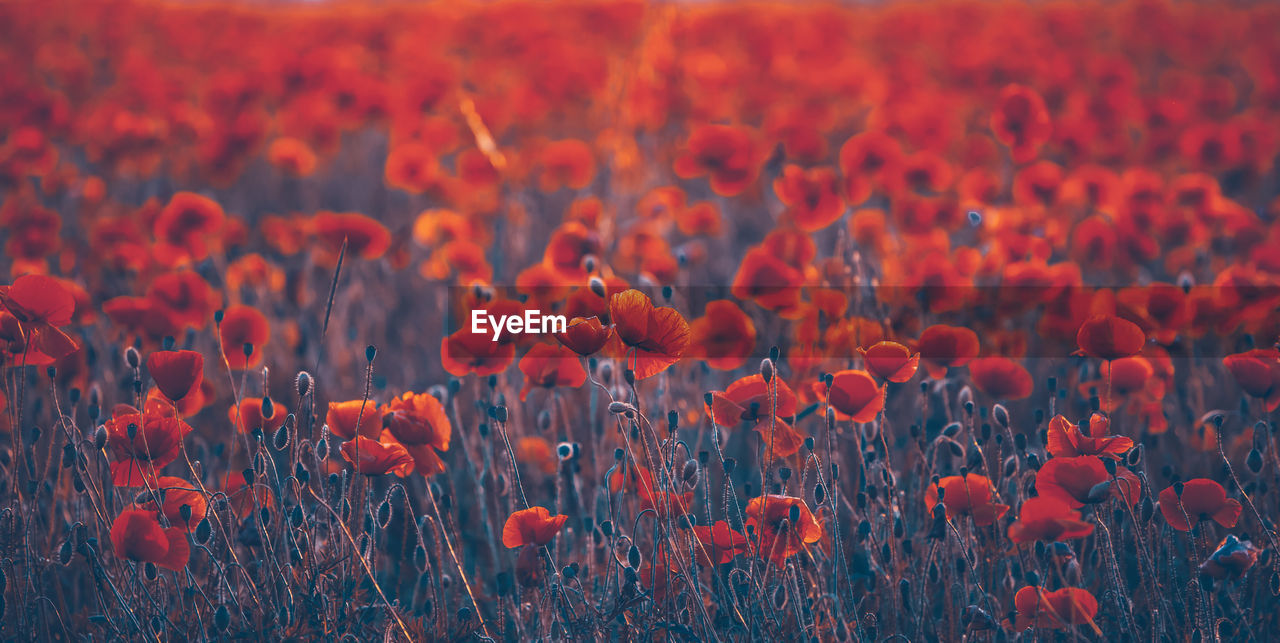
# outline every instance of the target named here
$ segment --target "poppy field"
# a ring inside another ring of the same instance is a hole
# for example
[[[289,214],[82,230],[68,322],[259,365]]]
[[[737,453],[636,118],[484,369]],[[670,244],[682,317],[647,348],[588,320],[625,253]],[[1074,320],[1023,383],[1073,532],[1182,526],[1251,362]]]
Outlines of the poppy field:
[[[930,0],[871,4],[601,0],[406,3],[57,0],[0,5],[0,640],[649,641],[1271,641],[1280,630],[1280,443],[1280,170],[1280,4],[1243,2]]]

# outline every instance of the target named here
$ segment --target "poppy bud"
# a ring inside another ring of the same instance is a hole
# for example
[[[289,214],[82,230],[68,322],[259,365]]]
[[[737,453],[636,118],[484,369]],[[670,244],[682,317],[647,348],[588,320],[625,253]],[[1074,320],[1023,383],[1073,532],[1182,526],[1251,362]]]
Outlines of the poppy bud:
[[[772,360],[765,358],[767,359],[761,361],[760,368],[760,373],[765,383],[770,383],[774,374],[774,366]]]
[[[384,499],[379,505],[377,511],[377,521],[380,528],[386,529],[391,519],[392,511],[391,503]]]
[[[373,345],[368,345],[365,349],[365,356],[367,362],[372,363],[376,357],[377,351],[376,347]]]
[[[537,417],[537,425],[539,430],[545,432],[550,428],[552,419],[549,411],[545,409],[540,411]]]
[[[626,413],[631,411],[635,408],[626,402],[614,401],[609,404],[608,409],[611,413],[618,414]]]
[[[820,505],[824,502],[826,495],[825,487],[821,484],[817,484],[814,489],[814,497],[816,505]]]
[[[732,458],[725,458],[723,462],[723,466],[725,474],[730,474],[734,472],[736,468],[736,459]]]
[[[139,351],[134,346],[129,346],[125,352],[125,359],[128,366],[133,369],[139,369],[141,362]]]
[[[1117,466],[1115,460],[1108,458],[1104,458],[1103,461],[1104,468],[1110,476],[1115,476],[1116,474]]]
[[[949,437],[953,437],[959,433],[963,426],[958,422],[951,422],[944,427],[941,432],[943,436]]]
[[[682,480],[686,482],[692,481],[696,476],[698,472],[698,464],[694,459],[690,459],[685,462],[682,472]]]
[[[778,472],[781,479],[784,482],[788,481],[792,473],[790,467],[781,467]],[[793,505],[793,509],[795,508]]]
[[[295,384],[298,395],[301,398],[306,396],[310,392],[312,384],[312,377],[307,371],[299,371],[296,378]]]
[[[244,342],[242,346],[242,352],[246,359],[253,355],[254,349],[254,344],[250,342]]]
[[[624,381],[630,386],[634,386],[636,378],[634,370],[629,368],[623,370]]]
[[[1261,452],[1256,448],[1252,448],[1249,453],[1246,460],[1246,464],[1250,471],[1257,475],[1260,472],[1264,464]]]
[[[508,408],[504,405],[499,405],[494,408],[494,419],[501,424],[505,424],[508,420]]]
[[[219,631],[224,631],[229,627],[230,621],[230,613],[225,605],[219,605],[214,614],[214,626]]]
[[[605,298],[607,293],[604,282],[598,277],[593,276],[589,281],[589,287],[592,293],[602,298]]]
[[[642,560],[640,549],[633,544],[628,551],[627,557],[628,565],[633,568],[639,568],[641,564]]]
[[[1008,429],[1010,425],[1010,421],[1007,409],[1002,405],[997,403],[992,408],[992,418],[1003,428]]]
[[[1112,482],[1111,480],[1107,480],[1092,486],[1086,496],[1085,501],[1094,504],[1103,502],[1108,498]]]
[[[667,423],[669,432],[674,433],[678,429],[679,415],[676,410],[669,410],[667,414]]]

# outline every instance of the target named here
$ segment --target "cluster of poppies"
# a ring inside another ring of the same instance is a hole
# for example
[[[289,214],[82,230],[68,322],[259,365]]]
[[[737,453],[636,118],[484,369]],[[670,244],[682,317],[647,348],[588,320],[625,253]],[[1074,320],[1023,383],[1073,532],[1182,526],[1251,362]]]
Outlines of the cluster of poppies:
[[[0,302],[0,510],[0,633],[172,637],[632,638],[660,628],[672,638],[956,639],[1059,629],[1081,637],[1263,639],[1280,625],[1269,601],[1280,593],[1276,413],[1280,408],[1280,40],[1280,7],[1156,1],[1057,3],[933,1],[877,4],[596,1],[301,6],[125,1],[0,4]],[[529,315],[563,318],[543,333],[472,323]]]

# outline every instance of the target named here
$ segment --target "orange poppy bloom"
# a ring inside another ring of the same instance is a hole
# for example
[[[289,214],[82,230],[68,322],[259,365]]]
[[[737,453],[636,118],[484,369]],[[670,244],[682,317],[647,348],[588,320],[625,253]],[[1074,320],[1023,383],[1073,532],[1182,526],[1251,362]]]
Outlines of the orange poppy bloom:
[[[376,403],[371,400],[356,399],[342,402],[329,402],[324,422],[328,425],[330,433],[344,440],[351,440],[356,435],[358,422],[359,434],[369,438],[376,438],[381,431],[381,423],[378,415]]]
[[[690,205],[679,212],[675,218],[678,231],[687,236],[715,236],[721,234],[722,224],[722,217],[720,209],[713,201],[702,201]]]
[[[1134,505],[1139,500],[1141,493],[1141,483],[1138,477],[1125,467],[1118,467],[1114,482],[1099,456],[1078,456],[1073,457],[1054,457],[1047,461],[1036,474],[1035,484],[1038,495],[1060,500],[1075,509],[1091,504],[1101,503],[1112,496]],[[1103,483],[1110,483],[1109,487],[1102,487]]]
[[[132,407],[125,407],[122,413],[116,414],[104,424],[108,435],[108,444],[115,459],[110,466],[115,486],[130,487],[144,486],[144,476],[151,476],[176,459],[180,453],[182,439],[193,430],[188,424],[174,417],[155,412],[150,409],[144,414],[137,413]]]
[[[733,370],[743,365],[754,350],[756,341],[756,330],[751,320],[735,302],[728,300],[715,300],[707,304],[703,316],[690,322],[690,348],[688,356],[703,359],[713,368],[720,370]]]
[[[711,410],[714,414],[716,423],[721,426],[732,428],[743,422],[757,423],[777,416],[781,418],[795,416],[797,409],[797,398],[790,386],[782,379],[775,375],[772,382],[766,383],[762,375],[758,373],[735,380],[724,392],[713,391]],[[775,398],[777,406],[774,410]]]
[[[323,211],[315,215],[312,222],[313,232],[322,243],[321,247],[324,251],[322,258],[324,264],[331,265],[336,262],[344,241],[346,241],[348,256],[356,256],[369,260],[377,259],[383,256],[391,246],[392,239],[389,230],[376,220],[359,213],[339,213]]]
[[[1170,526],[1181,531],[1190,531],[1194,524],[1211,519],[1228,529],[1235,526],[1242,512],[1242,504],[1237,500],[1227,497],[1224,487],[1215,481],[1204,478],[1197,478],[1184,482],[1180,497],[1175,484],[1161,491],[1158,497],[1161,512]]]
[[[502,542],[508,548],[512,549],[524,546],[544,546],[550,543],[562,528],[569,516],[563,515],[552,516],[545,507],[534,506],[526,509],[513,512],[505,522],[502,534]]]
[[[17,323],[17,334],[24,338],[22,350],[35,352],[52,360],[56,360],[69,354],[77,348],[77,343],[58,327],[69,325],[75,310],[75,297],[58,279],[42,275],[24,275],[17,278],[11,286],[0,286],[0,305],[7,309]]]
[[[1081,514],[1059,499],[1042,496],[1038,496],[1029,499],[1024,502],[1019,513],[1018,521],[1010,526],[1008,532],[1010,539],[1016,543],[1021,543],[1037,541],[1051,542],[1084,537],[1092,533],[1094,526],[1090,523],[1080,520]]]
[[[613,325],[605,326],[597,316],[585,317],[575,317],[569,321],[564,332],[555,333],[555,337],[566,347],[581,356],[589,356],[599,351],[610,339],[613,329]]]
[[[833,374],[830,388],[827,392],[830,405],[837,411],[852,418],[856,422],[864,423],[872,421],[884,407],[884,388],[876,382],[870,374],[863,370],[844,370]]]
[[[897,383],[902,383],[912,379],[917,369],[920,357],[918,353],[914,354],[905,346],[896,342],[888,341],[881,341],[865,349],[859,347],[858,352],[863,358],[867,371],[882,379]]]
[[[269,436],[270,432],[280,428],[284,424],[287,414],[285,410],[272,405],[272,413],[270,417],[263,417],[263,407],[264,399],[259,397],[243,397],[238,405],[232,405],[228,411],[228,419],[241,433],[251,433],[255,430],[260,430]]]
[[[177,351],[157,351],[149,355],[146,362],[147,369],[160,391],[170,400],[176,402],[181,400],[200,387],[203,379],[203,355],[196,351],[179,350]]]
[[[542,170],[539,182],[539,190],[549,193],[563,187],[578,190],[585,188],[590,184],[595,172],[592,150],[586,143],[575,139],[568,139],[549,143],[541,152],[540,159]]]
[[[533,467],[547,475],[554,474],[558,467],[556,455],[553,451],[552,446],[547,439],[535,436],[527,436],[516,440],[515,447],[516,457],[520,464]]]
[[[519,362],[518,367],[525,377],[525,382],[520,395],[522,402],[526,399],[529,391],[536,387],[549,388],[560,387],[575,388],[581,386],[586,381],[586,373],[577,354],[564,346],[544,343],[538,343],[533,346]]]
[[[305,142],[295,138],[283,137],[274,140],[267,149],[267,157],[270,163],[284,172],[293,176],[304,177],[314,172],[317,163],[316,154]]]
[[[441,359],[444,369],[454,376],[461,377],[473,373],[480,377],[502,372],[514,361],[515,347],[514,343],[500,341],[494,342],[492,336],[482,333],[471,333],[469,328],[463,328],[445,337],[441,343]]]
[[[753,528],[762,556],[780,568],[785,567],[787,559],[805,549],[807,545],[819,542],[824,537],[824,530],[813,515],[804,500],[800,498],[780,495],[767,495],[750,499],[745,509],[745,525]],[[792,525],[790,519],[793,506],[796,510],[798,518]],[[784,522],[788,522],[786,531],[781,530]]]
[[[799,307],[803,275],[800,270],[787,263],[774,254],[763,248],[758,247],[750,249],[743,259],[733,281],[731,291],[734,297],[742,301],[752,300],[762,307],[770,310],[787,311]]]
[[[631,289],[612,296],[609,303],[610,317],[615,326],[615,339],[626,347],[619,350],[619,354],[626,352],[626,365],[633,370],[638,379],[648,378],[662,372],[681,358],[689,344],[690,333],[688,324],[676,309],[665,307],[655,307],[649,297],[639,291]]]
[[[755,133],[747,127],[724,125],[703,125],[694,130],[688,138],[686,151],[676,158],[673,167],[676,174],[686,179],[709,175],[712,189],[720,196],[735,196],[743,192],[756,180],[762,159],[755,140]]]
[[[945,378],[948,368],[966,365],[979,354],[979,341],[976,333],[968,328],[937,324],[928,327],[922,333],[915,346],[931,377],[937,379]]]
[[[358,473],[366,475],[381,475],[394,474],[400,477],[406,477],[414,471],[414,460],[403,446],[392,438],[385,430],[378,441],[360,435],[354,440],[344,442],[340,448],[343,458],[355,466]]]
[[[694,547],[695,552],[704,565],[710,566],[728,563],[735,557],[749,552],[749,545],[745,536],[732,528],[725,520],[718,520],[712,526],[700,525],[695,525],[692,529],[694,536],[701,543],[701,547]]]
[[[1076,338],[1081,354],[1110,361],[1116,359],[1135,355],[1141,351],[1146,341],[1146,335],[1138,325],[1126,319],[1110,315],[1099,315],[1090,318],[1081,325]]]
[[[385,182],[389,186],[414,194],[419,194],[437,186],[441,179],[441,172],[437,156],[425,145],[415,142],[404,142],[392,146],[388,153],[384,167]]]
[[[1119,460],[1121,456],[1133,448],[1134,443],[1130,438],[1119,436],[1109,436],[1110,421],[1103,415],[1095,413],[1091,417],[1089,423],[1090,430],[1088,436],[1084,435],[1076,424],[1071,422],[1060,414],[1050,420],[1047,431],[1047,451],[1054,457],[1068,457],[1094,455]]]
[[[1010,506],[994,502],[994,488],[989,479],[984,476],[973,474],[963,476],[948,476],[929,486],[925,494],[926,505],[931,513],[936,505],[940,503],[944,506],[948,519],[954,519],[962,515],[972,515],[975,525],[982,526],[990,525],[1003,516],[1008,510]]]
[[[1280,407],[1280,351],[1273,349],[1255,349],[1227,356],[1223,360],[1223,364],[1241,386],[1250,396],[1264,400],[1267,410],[1274,411]]]
[[[1087,590],[1069,587],[1050,592],[1038,587],[1027,586],[1019,590],[1014,597],[1016,616],[1013,626],[1015,631],[1020,632],[1032,627],[1048,629],[1066,629],[1073,625],[1088,624],[1097,635],[1101,636],[1102,632],[1093,620],[1098,610],[1098,603],[1094,596]]]
[[[247,370],[260,365],[262,361],[262,349],[269,340],[269,327],[266,317],[254,307],[238,305],[226,309],[219,327],[223,353],[232,370]],[[246,345],[250,350],[246,356]]]
[[[1041,146],[1048,142],[1052,134],[1052,126],[1049,113],[1041,96],[1033,89],[1020,85],[1010,84],[1003,89],[999,98],[999,102],[991,117],[991,129],[999,141],[1009,147],[1015,163],[1025,163],[1035,158]]]
[[[162,528],[155,511],[131,505],[123,510],[112,523],[110,535],[114,551],[118,556],[139,562],[150,562],[170,570],[178,571],[184,568],[189,558],[189,546],[185,530],[178,527]]]
[[[774,181],[773,188],[780,201],[788,207],[788,217],[801,231],[812,232],[825,228],[840,218],[844,211],[844,204],[838,192],[838,179],[835,169],[828,167],[805,169],[796,165],[787,165],[780,176]]]
[[[975,386],[992,397],[1001,400],[1015,400],[1031,396],[1034,386],[1030,373],[1019,363],[1005,357],[985,357],[973,359],[969,364],[969,370]]]
[[[444,407],[438,399],[429,394],[407,392],[397,398],[393,398],[384,410],[391,415],[386,428],[393,438],[403,446],[415,462],[417,472],[425,477],[444,471],[444,464],[437,452],[445,452],[449,450],[452,428]]]
[[[844,180],[844,196],[847,203],[854,206],[861,204],[870,197],[874,186],[878,183],[882,183],[885,177],[894,172],[902,156],[901,146],[897,140],[882,131],[867,131],[855,135],[843,144],[839,152],[839,164]]]

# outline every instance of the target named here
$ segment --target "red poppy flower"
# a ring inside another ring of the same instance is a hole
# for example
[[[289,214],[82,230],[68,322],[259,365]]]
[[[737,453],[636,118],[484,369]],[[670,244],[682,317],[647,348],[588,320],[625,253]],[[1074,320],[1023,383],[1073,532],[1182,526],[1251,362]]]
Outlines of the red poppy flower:
[[[304,142],[296,138],[282,137],[274,140],[268,148],[266,155],[270,163],[287,174],[298,177],[309,176],[315,169],[317,161],[315,152]]]
[[[610,300],[610,317],[615,326],[615,338],[626,346],[626,365],[633,370],[639,380],[658,374],[679,360],[688,346],[690,335],[688,324],[675,309],[667,307],[655,307],[649,297],[639,291],[632,289],[613,295]]]
[[[515,344],[499,341],[495,342],[491,336],[484,333],[471,333],[469,328],[463,328],[444,338],[441,343],[441,359],[444,369],[452,375],[459,377],[472,373],[482,377],[502,372],[515,360]]]
[[[544,262],[556,269],[560,274],[569,279],[585,279],[587,275],[583,263],[588,255],[600,256],[602,249],[599,234],[577,221],[570,221],[559,226],[552,234],[544,251]]]
[[[1009,505],[994,503],[994,488],[989,479],[984,476],[973,474],[962,476],[949,476],[940,479],[938,483],[930,485],[926,490],[925,497],[926,505],[931,512],[940,501],[945,508],[948,519],[953,520],[959,516],[970,515],[978,527],[992,524],[1008,511]]]
[[[246,370],[260,365],[262,361],[262,350],[269,340],[269,327],[266,317],[254,307],[239,305],[227,308],[219,328],[223,352],[232,370]],[[245,354],[246,345],[251,349],[249,355]]]
[[[1218,547],[1199,567],[1200,571],[1216,579],[1239,578],[1255,564],[1261,551],[1248,540],[1241,541],[1234,535],[1229,535],[1220,542]]]
[[[814,517],[804,500],[800,498],[780,495],[768,495],[750,499],[745,510],[745,525],[753,528],[755,537],[759,543],[759,551],[764,558],[772,561],[780,568],[786,567],[786,559],[805,549],[810,544],[819,542],[824,536],[823,528]],[[798,517],[794,525],[789,522],[793,506],[797,509]],[[784,521],[788,524],[785,531],[781,528]]]
[[[384,177],[387,185],[413,194],[420,194],[438,186],[442,178],[438,159],[428,146],[415,142],[405,142],[392,146],[388,152],[384,167]]]
[[[225,214],[221,205],[209,198],[190,192],[176,192],[154,221],[154,237],[159,241],[179,249],[187,254],[194,261],[201,261],[209,255],[209,240],[218,238],[226,220]]]
[[[69,325],[75,310],[75,299],[73,294],[60,280],[43,275],[24,275],[17,278],[11,286],[0,286],[0,303],[17,320],[21,334],[26,339],[24,350],[37,352],[54,360],[64,357],[77,349],[77,343],[58,327]]]
[[[1054,457],[1047,461],[1036,474],[1035,483],[1036,490],[1040,496],[1057,499],[1076,509],[1088,504],[1100,503],[1111,497],[1122,499],[1131,505],[1136,504],[1141,494],[1141,483],[1138,477],[1125,467],[1118,467],[1114,482],[1100,458],[1096,456],[1077,456],[1073,457]],[[1109,483],[1109,487],[1102,487],[1103,483]]]
[[[881,341],[865,349],[859,347],[858,352],[863,357],[866,368],[870,373],[882,379],[897,383],[902,383],[910,380],[917,370],[920,357],[918,353],[913,355],[911,351],[905,346],[896,342],[888,341]]]
[[[165,528],[160,525],[155,511],[131,506],[122,511],[112,523],[110,534],[113,547],[117,555],[138,562],[150,562],[170,570],[178,571],[184,568],[189,558],[189,545],[185,531],[178,527]]]
[[[765,458],[780,459],[788,458],[798,453],[804,443],[806,435],[791,424],[781,418],[775,418],[774,421],[762,421],[755,424],[754,429],[760,436],[765,450]]]
[[[263,417],[263,398],[255,397],[243,397],[238,405],[232,405],[228,411],[228,418],[231,424],[243,433],[251,433],[256,429],[268,435],[279,428],[284,424],[287,414],[285,410],[273,404],[271,409],[272,413],[270,417]]]
[[[884,407],[884,388],[877,384],[873,377],[864,370],[844,370],[833,374],[830,389],[828,390],[829,402],[837,411],[851,417],[854,421],[863,423],[872,421]]]
[[[749,545],[745,536],[732,528],[725,520],[718,520],[712,526],[700,525],[695,525],[692,529],[695,538],[701,543],[701,547],[695,546],[694,550],[704,565],[710,566],[728,563],[739,554],[746,554],[749,550]]]
[[[985,357],[972,360],[968,366],[974,385],[980,390],[994,398],[1001,400],[1015,400],[1031,396],[1034,386],[1030,373],[1019,363],[1005,357]]]
[[[1052,134],[1052,126],[1049,113],[1041,96],[1032,89],[1021,85],[1007,85],[1001,93],[998,105],[991,117],[991,129],[999,141],[1009,147],[1015,163],[1025,163],[1035,158],[1041,146],[1049,140]]]
[[[857,206],[870,197],[874,185],[895,170],[902,156],[901,146],[897,140],[882,131],[867,131],[855,135],[843,144],[839,152],[839,164],[844,180],[844,196],[848,204]]]
[[[404,478],[414,471],[414,460],[409,454],[404,446],[394,440],[389,433],[384,431],[380,439],[376,441],[361,435],[354,440],[345,442],[341,445],[340,450],[345,460],[354,465],[358,473],[371,476],[393,474]]]
[[[556,333],[555,336],[563,345],[579,355],[588,356],[598,352],[610,339],[613,329],[613,325],[605,326],[598,317],[592,316],[587,318],[575,317],[569,321],[564,332]]]
[[[188,532],[193,531],[207,513],[207,500],[196,485],[181,478],[169,476],[160,476],[150,482],[152,490],[161,495],[162,501],[162,512],[170,524]],[[182,519],[182,506],[187,506],[190,510],[190,520]],[[154,511],[156,504],[152,501],[147,501],[141,507]]]
[[[743,365],[754,350],[756,341],[756,330],[751,320],[734,301],[727,300],[715,300],[707,304],[703,316],[690,323],[690,345],[689,356],[705,360],[710,367],[720,370],[733,370]]]
[[[729,125],[704,125],[692,131],[687,143],[687,150],[674,161],[675,174],[686,179],[709,175],[712,189],[719,195],[728,197],[740,194],[756,180],[762,160],[754,139],[755,135],[749,128]]]
[[[565,514],[552,516],[545,507],[535,506],[513,512],[505,522],[502,534],[502,542],[508,549],[531,545],[540,547],[549,544],[563,527],[568,518]]]
[[[594,161],[591,148],[584,142],[573,138],[549,143],[541,152],[540,160],[542,168],[539,184],[540,191],[551,193],[562,187],[579,190],[589,185],[594,175]]]
[[[1190,531],[1195,523],[1212,520],[1227,528],[1235,526],[1242,512],[1241,502],[1227,497],[1222,485],[1210,479],[1198,478],[1184,482],[1180,498],[1175,485],[1162,490],[1158,497],[1161,512],[1170,525],[1179,531]]]
[[[1268,411],[1274,411],[1280,407],[1280,352],[1275,349],[1254,349],[1246,352],[1230,355],[1223,359],[1224,365],[1240,385],[1249,395],[1264,400]]]
[[[586,381],[586,373],[577,354],[564,346],[539,343],[533,346],[520,361],[518,367],[525,377],[525,382],[520,395],[522,402],[526,399],[529,391],[536,387],[549,388],[560,387],[575,388],[581,386]]]
[[[929,372],[931,378],[938,379],[945,377],[948,368],[964,366],[979,354],[979,341],[976,333],[968,328],[937,324],[930,326],[923,331],[915,347]]]
[[[444,470],[444,463],[435,451],[448,452],[452,432],[452,428],[444,407],[438,399],[429,394],[406,392],[402,396],[392,399],[385,410],[390,416],[387,428],[396,441],[403,445],[415,462],[417,472],[425,476],[429,476]]]
[[[223,493],[227,496],[229,503],[238,517],[242,520],[253,513],[272,506],[273,496],[268,486],[260,482],[255,482],[252,486],[252,492],[246,484],[243,472],[234,471],[227,474],[223,480]]]
[[[343,440],[351,440],[356,434],[358,422],[359,434],[369,438],[376,438],[382,429],[376,403],[371,400],[356,399],[342,402],[329,402],[327,410],[325,420],[330,432]]]
[[[147,369],[160,391],[170,400],[176,402],[181,400],[194,391],[198,390],[203,379],[203,355],[199,352],[186,350],[158,351],[149,355],[146,363]]]
[[[158,276],[147,288],[146,297],[167,310],[172,321],[180,327],[188,327],[198,330],[204,329],[219,303],[216,293],[200,275],[190,269]]]
[[[1013,627],[1015,631],[1020,632],[1032,627],[1048,629],[1065,629],[1074,625],[1088,624],[1097,635],[1101,636],[1102,632],[1093,620],[1098,610],[1098,603],[1094,596],[1086,590],[1077,588],[1065,588],[1050,592],[1038,587],[1027,586],[1019,590],[1014,597],[1016,617]]]
[[[359,213],[339,213],[324,211],[316,213],[312,223],[313,229],[325,252],[323,264],[335,263],[345,239],[347,246],[348,256],[356,256],[369,260],[377,259],[383,256],[391,246],[392,238],[387,228],[376,220]]]
[[[144,476],[152,476],[177,458],[181,450],[181,440],[193,430],[188,424],[172,416],[167,416],[148,410],[145,416],[128,406],[122,414],[116,414],[104,424],[108,435],[108,444],[115,458],[110,466],[115,486],[130,487],[144,486]]]
[[[1029,499],[1024,502],[1020,511],[1018,521],[1010,526],[1008,532],[1010,539],[1016,543],[1021,543],[1037,541],[1051,542],[1084,537],[1092,533],[1094,526],[1090,523],[1080,520],[1081,514],[1059,499],[1042,496],[1038,496]]]
[[[757,423],[776,416],[785,418],[795,416],[797,408],[797,399],[795,393],[785,381],[775,376],[772,382],[766,383],[762,375],[758,373],[735,380],[724,392],[713,391],[711,409],[714,413],[716,424],[730,428],[736,427],[741,422]],[[777,407],[773,410],[775,398]]]
[[[844,211],[844,204],[838,192],[838,178],[834,168],[822,167],[806,169],[796,165],[787,165],[772,186],[780,201],[788,207],[788,217],[801,231],[812,232],[825,228],[840,218]]]
[[[1088,319],[1081,325],[1076,338],[1081,353],[1093,357],[1110,360],[1136,355],[1141,351],[1146,341],[1146,336],[1138,325],[1126,319],[1110,315],[1098,315]]]
[[[1133,448],[1133,442],[1130,438],[1119,436],[1109,436],[1110,421],[1103,415],[1095,413],[1091,416],[1089,424],[1090,428],[1089,435],[1085,436],[1077,425],[1069,421],[1063,415],[1058,415],[1050,420],[1047,432],[1047,451],[1054,457],[1068,457],[1094,455],[1119,460],[1121,456]]]
[[[763,248],[758,247],[749,250],[744,257],[734,278],[731,291],[734,297],[742,301],[752,300],[762,307],[770,310],[787,311],[799,307],[803,275],[800,270],[787,263],[774,254]]]

